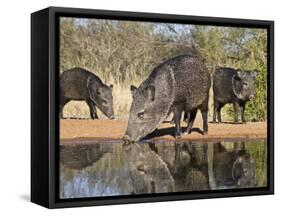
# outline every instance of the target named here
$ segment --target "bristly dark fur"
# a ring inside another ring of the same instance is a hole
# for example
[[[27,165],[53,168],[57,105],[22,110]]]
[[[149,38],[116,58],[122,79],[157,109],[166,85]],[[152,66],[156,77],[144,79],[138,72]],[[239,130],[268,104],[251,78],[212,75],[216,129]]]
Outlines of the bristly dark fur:
[[[193,114],[199,109],[201,110],[203,116],[204,132],[208,131],[207,122],[208,102],[209,90],[211,82],[210,74],[202,61],[196,57],[186,55],[182,55],[171,59],[161,64],[153,70],[149,77],[136,89],[133,98],[127,130],[124,137],[135,141],[140,139],[155,130],[164,120],[168,114],[168,113],[173,112],[175,117],[176,129],[175,136],[180,136],[180,118],[183,112],[189,112]],[[187,129],[190,130],[196,115],[191,115]],[[153,98],[149,97],[151,95],[155,96]]]
[[[218,122],[221,122],[221,115],[220,111],[223,106],[228,103],[233,103],[234,109],[234,122],[237,123],[238,121],[238,109],[240,106],[241,112],[241,116],[242,122],[246,122],[244,117],[245,105],[247,101],[254,97],[254,79],[257,72],[243,71],[236,69],[224,67],[225,68],[218,68],[215,72],[213,78],[214,103],[213,120],[215,123],[218,117]]]
[[[91,117],[93,119],[98,119],[96,108],[96,106],[110,119],[114,118],[112,90],[113,86],[108,86],[104,84],[98,76],[91,72],[81,68],[73,68],[62,73],[60,77],[60,117],[63,117],[62,112],[64,105],[71,100],[84,100],[88,105],[90,109]]]

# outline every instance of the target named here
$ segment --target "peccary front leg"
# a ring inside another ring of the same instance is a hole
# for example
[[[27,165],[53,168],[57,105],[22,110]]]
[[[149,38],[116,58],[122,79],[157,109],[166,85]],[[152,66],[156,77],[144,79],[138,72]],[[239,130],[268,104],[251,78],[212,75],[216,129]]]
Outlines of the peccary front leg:
[[[241,119],[243,123],[246,123],[245,116],[244,117],[245,108],[245,104],[244,102],[241,106]]]
[[[208,111],[204,109],[205,110],[201,110],[202,117],[203,121],[203,134],[208,134]]]
[[[184,112],[184,119],[183,119],[187,124],[189,122],[190,116],[190,112]]]
[[[99,119],[98,115],[97,114],[96,106],[94,104],[92,107],[91,114],[91,118],[94,119]]]
[[[190,134],[191,132],[191,130],[193,126],[194,121],[196,116],[197,110],[190,112],[189,113],[189,118],[187,124],[188,122],[187,127],[185,133]]]
[[[208,100],[206,100],[204,104],[202,106],[200,110],[201,110],[202,117],[203,123],[203,134],[208,134]],[[221,121],[220,116],[220,112],[218,116],[219,118],[219,122]],[[219,112],[221,107],[221,106],[217,107],[219,108]]]
[[[235,101],[233,102],[234,116],[234,123],[237,124],[238,122],[238,115],[239,105],[237,101]]]
[[[87,101],[86,99],[86,102],[88,105],[90,109],[91,120],[92,119],[98,119],[97,111],[96,108],[95,104],[92,100],[88,99]]]
[[[182,112],[183,111],[179,109],[175,109],[174,113],[175,129],[175,138],[180,138],[181,136],[181,130],[180,123]]]

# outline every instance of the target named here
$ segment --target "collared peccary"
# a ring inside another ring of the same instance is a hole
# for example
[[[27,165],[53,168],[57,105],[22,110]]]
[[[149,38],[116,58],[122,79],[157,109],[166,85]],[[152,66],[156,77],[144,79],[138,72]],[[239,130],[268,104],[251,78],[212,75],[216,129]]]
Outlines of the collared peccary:
[[[246,102],[253,99],[255,94],[254,81],[256,76],[256,72],[246,71],[237,70],[232,68],[228,68],[218,68],[215,72],[213,78],[214,103],[213,122],[216,122],[218,117],[218,122],[221,122],[221,109],[224,105],[228,103],[232,103],[234,108],[234,122],[238,124],[238,109],[241,108],[241,119],[244,124],[246,121],[244,116],[245,106]]]
[[[131,107],[127,129],[124,136],[124,140],[135,141],[139,140],[152,132],[164,121],[168,114],[172,112],[174,113],[175,127],[175,137],[180,137],[181,133],[180,122],[182,112],[189,112],[190,114],[187,129],[187,133],[191,129],[195,118],[197,109],[200,109],[203,117],[203,129],[206,134],[208,130],[208,121],[207,117],[209,92],[211,81],[210,75],[204,63],[199,58],[186,55],[181,55],[166,61],[155,68],[146,80],[142,82],[138,89],[131,86],[131,92],[133,97],[133,101]]]
[[[63,108],[65,104],[72,100],[84,100],[88,105],[90,109],[90,114],[92,119],[98,119],[97,111],[96,110],[96,105],[108,118],[112,119],[114,118],[113,103],[113,98],[112,93],[113,85],[108,86],[104,84],[98,76],[84,69],[80,68],[73,68],[62,73],[60,77],[60,117],[63,118]]]

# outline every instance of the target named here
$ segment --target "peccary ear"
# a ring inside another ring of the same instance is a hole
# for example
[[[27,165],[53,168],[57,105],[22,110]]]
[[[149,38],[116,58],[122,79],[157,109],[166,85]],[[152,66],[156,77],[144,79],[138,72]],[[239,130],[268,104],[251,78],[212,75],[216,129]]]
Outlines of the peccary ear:
[[[155,86],[153,85],[148,85],[145,89],[145,93],[149,100],[154,101],[155,97]]]
[[[239,69],[236,74],[238,74],[236,76],[240,78],[242,77],[242,73]]]
[[[131,85],[130,88],[131,94],[133,98],[136,92],[137,88],[137,87],[133,85]]]
[[[112,84],[109,86],[112,92],[113,89],[113,84]]]

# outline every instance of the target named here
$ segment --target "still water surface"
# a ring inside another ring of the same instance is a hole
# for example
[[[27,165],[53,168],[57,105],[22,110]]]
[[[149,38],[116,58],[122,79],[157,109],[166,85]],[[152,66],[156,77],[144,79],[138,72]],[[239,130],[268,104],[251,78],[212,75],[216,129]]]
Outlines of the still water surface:
[[[184,142],[180,143],[159,141],[156,143],[147,143],[124,145],[123,142],[104,142],[88,144],[76,144],[76,143],[60,146],[60,198],[70,198],[93,197],[151,193],[160,193],[184,191],[213,190],[237,188],[262,187],[267,186],[267,149],[266,140],[251,140],[235,142]]]

